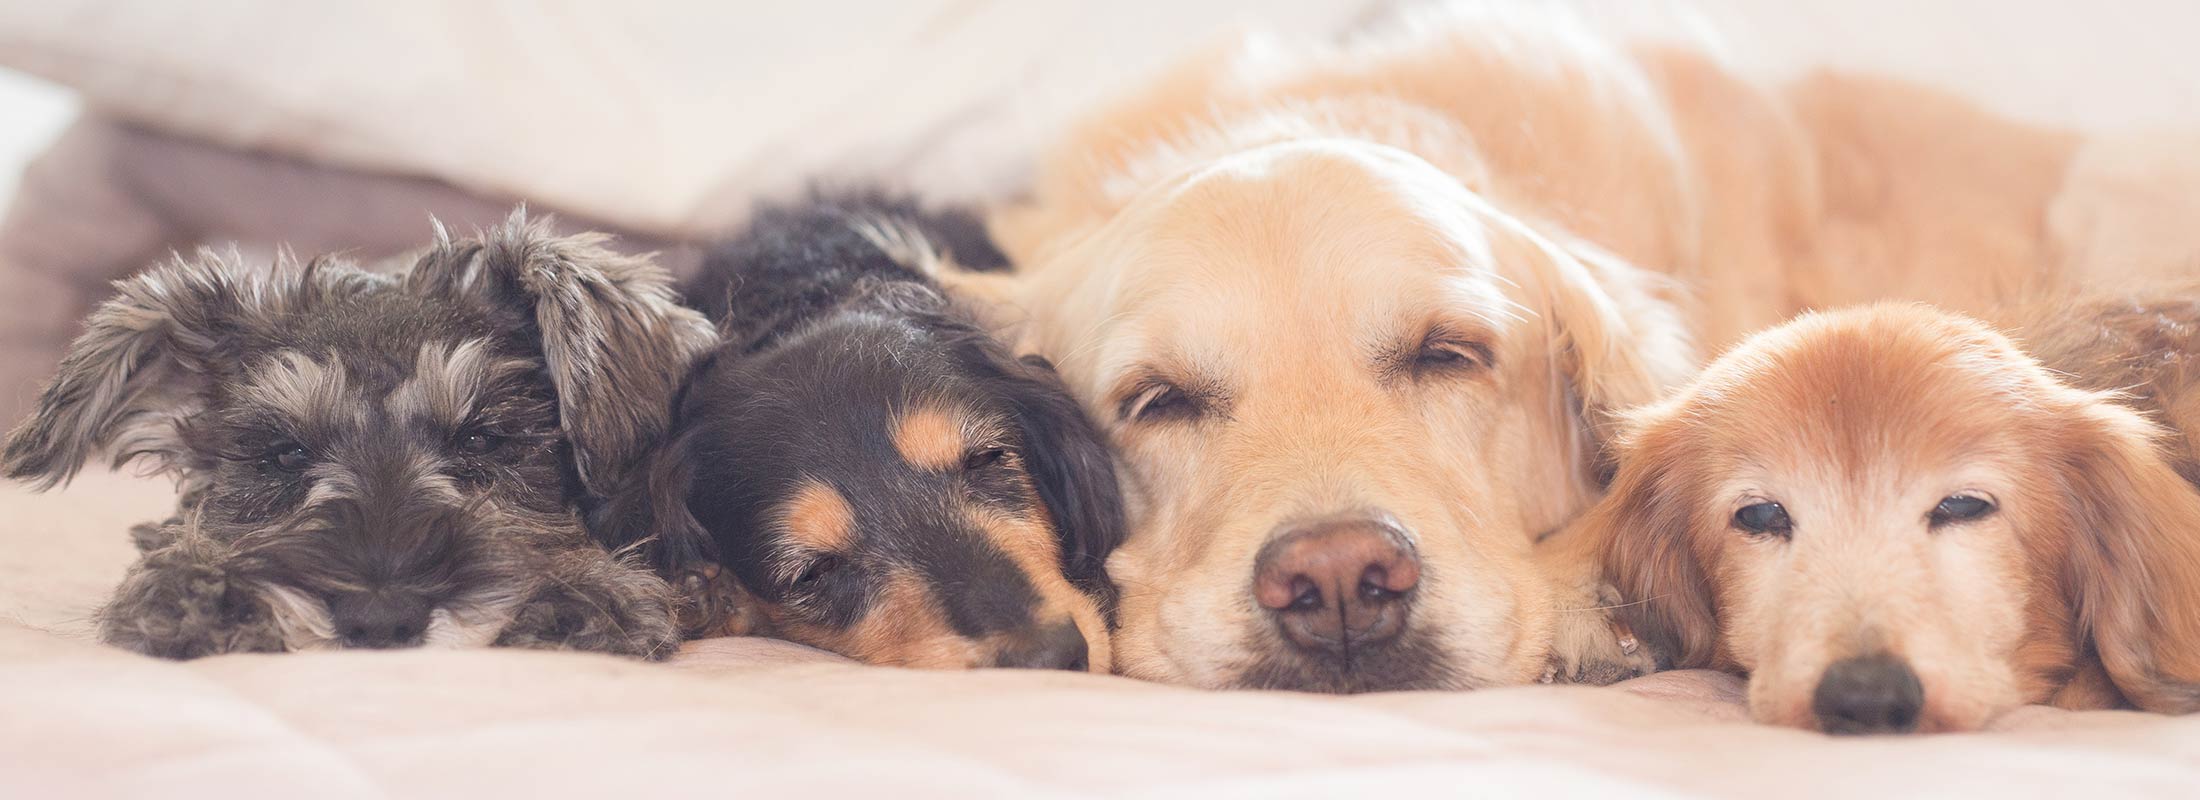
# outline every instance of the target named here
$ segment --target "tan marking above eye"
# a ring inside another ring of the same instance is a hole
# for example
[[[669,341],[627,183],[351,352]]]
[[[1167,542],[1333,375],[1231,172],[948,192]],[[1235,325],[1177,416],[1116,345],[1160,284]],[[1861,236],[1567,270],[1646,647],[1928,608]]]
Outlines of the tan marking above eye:
[[[926,406],[908,410],[896,419],[892,436],[895,447],[906,463],[921,469],[944,472],[958,467],[964,462],[969,445],[967,428],[961,415],[935,407]]]
[[[855,536],[855,522],[853,509],[844,496],[830,485],[814,480],[804,480],[783,507],[783,525],[791,539],[809,549],[826,552],[844,551],[853,544]]]

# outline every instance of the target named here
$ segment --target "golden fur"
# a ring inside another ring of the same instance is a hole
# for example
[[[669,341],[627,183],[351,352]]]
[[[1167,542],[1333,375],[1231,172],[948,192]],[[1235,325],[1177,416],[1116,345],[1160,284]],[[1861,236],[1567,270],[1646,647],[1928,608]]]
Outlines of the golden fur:
[[[1808,306],[1926,295],[1969,309],[2030,294],[2054,282],[2041,217],[2073,145],[2065,135],[2028,130],[1917,88],[1824,75],[1778,91],[1743,82],[1703,55],[1676,49],[1628,50],[1554,14],[1465,10],[1324,47],[1258,40],[1204,57],[1084,122],[1044,160],[1031,198],[996,214],[992,227],[1024,274],[1008,285],[982,278],[963,287],[1012,295],[1030,315],[1020,346],[1051,358],[1121,453],[1134,529],[1109,566],[1123,589],[1118,668],[1134,676],[1211,686],[1244,685],[1247,666],[1279,647],[1246,590],[1254,553],[1286,521],[1360,509],[1395,514],[1430,567],[1412,624],[1433,636],[1449,687],[1519,682],[1538,675],[1551,638],[1597,591],[1535,566],[1530,542],[1595,499],[1601,486],[1599,438],[1608,410],[1650,401],[1693,369],[1691,339],[1721,344]],[[1487,369],[1437,380],[1401,380],[1385,359],[1428,342],[1487,350]],[[1213,398],[1216,412],[1191,423],[1143,424],[1124,413],[1158,386]]]
[[[1806,316],[1758,335],[1721,357],[1674,397],[1631,413],[1615,444],[1619,468],[1609,493],[1552,546],[1593,550],[1627,602],[1620,615],[1672,665],[1749,672],[1751,709],[1760,721],[1818,728],[1811,697],[1830,663],[1888,653],[1913,669],[1924,689],[1920,730],[1971,730],[2010,706],[2032,703],[2190,712],[2200,705],[2200,493],[2176,474],[2156,440],[2159,430],[2113,395],[2072,387],[1982,323],[1920,306],[1893,304]],[[1786,538],[1747,533],[1735,519],[1738,508],[1757,502],[1779,502],[1794,523]],[[1936,504],[1959,493],[1989,498],[1996,509],[1972,521],[1934,523]]]

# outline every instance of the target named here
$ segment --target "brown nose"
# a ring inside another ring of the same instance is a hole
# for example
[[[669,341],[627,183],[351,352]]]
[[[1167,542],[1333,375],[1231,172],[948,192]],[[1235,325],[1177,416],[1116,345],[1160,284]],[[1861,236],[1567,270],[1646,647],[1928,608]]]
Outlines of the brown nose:
[[[1393,639],[1405,628],[1409,610],[1408,597],[1419,581],[1420,563],[1399,526],[1381,517],[1354,516],[1295,525],[1270,541],[1255,559],[1254,594],[1261,606],[1275,613],[1278,626],[1287,639],[1302,650],[1325,655],[1349,655],[1354,648],[1377,645]]]

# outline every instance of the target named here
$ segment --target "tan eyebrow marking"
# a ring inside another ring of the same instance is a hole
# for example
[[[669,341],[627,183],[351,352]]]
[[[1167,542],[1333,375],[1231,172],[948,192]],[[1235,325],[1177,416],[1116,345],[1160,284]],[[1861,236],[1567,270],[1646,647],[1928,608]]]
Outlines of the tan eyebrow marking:
[[[966,451],[972,446],[970,430],[962,414],[934,406],[922,406],[907,411],[896,418],[891,440],[906,463],[921,469],[944,472],[962,465]]]
[[[853,508],[839,491],[820,481],[810,479],[803,482],[783,507],[782,523],[788,536],[803,546],[817,551],[834,552],[844,551],[851,547],[855,538],[855,520]]]

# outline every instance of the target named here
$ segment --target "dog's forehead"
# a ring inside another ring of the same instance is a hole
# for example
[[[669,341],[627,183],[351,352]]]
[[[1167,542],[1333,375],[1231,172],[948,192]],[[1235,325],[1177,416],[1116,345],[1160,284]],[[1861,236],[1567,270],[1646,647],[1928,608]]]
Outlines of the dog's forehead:
[[[449,353],[469,345],[499,356],[520,356],[526,348],[517,331],[501,330],[489,317],[464,305],[435,298],[423,298],[391,289],[359,296],[270,319],[243,354],[241,367],[263,374],[269,364],[301,356],[323,366],[340,368],[350,392],[371,395],[384,395],[416,377],[423,365],[440,368],[446,365],[436,359],[423,359],[423,354]]]
[[[1682,410],[1723,452],[1742,453],[1792,468],[1813,468],[1840,474],[1942,474],[2022,450],[2023,441],[2038,421],[2033,395],[2043,378],[2036,367],[1993,338],[1979,338],[1977,329],[1907,316],[1892,318],[1846,317],[1812,321],[1753,346],[1746,345],[1712,365]]]
[[[1096,305],[1093,323],[1082,327],[1101,339],[1099,372],[1110,375],[1167,348],[1186,361],[1220,367],[1265,353],[1335,350],[1355,357],[1448,319],[1493,332],[1510,329],[1517,316],[1490,249],[1489,231],[1455,202],[1463,189],[1432,166],[1376,145],[1316,142],[1258,149],[1220,162],[1151,197],[1119,217],[1086,252],[1101,268],[1078,300]]]

